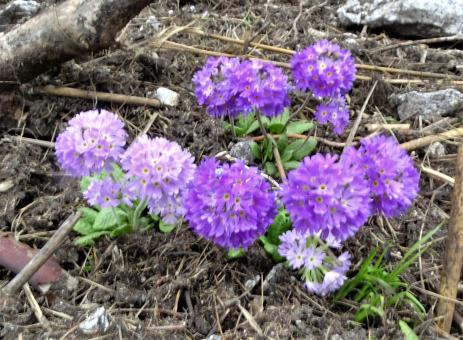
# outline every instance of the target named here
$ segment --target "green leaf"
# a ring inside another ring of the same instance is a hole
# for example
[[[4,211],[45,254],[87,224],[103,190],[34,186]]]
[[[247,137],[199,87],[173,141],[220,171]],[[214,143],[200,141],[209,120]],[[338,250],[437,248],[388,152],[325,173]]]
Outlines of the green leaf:
[[[268,242],[278,246],[280,243],[279,236],[291,228],[291,221],[287,212],[282,208],[278,213],[274,220],[272,224],[268,229],[266,235]]]
[[[115,238],[122,235],[127,234],[131,232],[131,227],[126,223],[125,223],[112,230],[109,234],[111,238]]]
[[[123,180],[125,175],[125,174],[120,166],[115,163],[110,164],[112,165],[113,170],[112,175],[115,180],[119,182]]]
[[[178,225],[174,224],[167,224],[160,220],[159,224],[159,228],[161,232],[165,233],[169,233],[173,231],[176,227]]]
[[[250,145],[251,151],[252,154],[255,159],[261,159],[261,151],[259,146],[255,141],[251,141]]]
[[[302,159],[310,154],[314,151],[317,144],[317,140],[313,138],[309,138],[309,139],[303,143],[299,149],[294,150],[293,154],[293,158],[296,160],[302,160]]]
[[[254,120],[248,128],[245,133],[247,135],[249,135],[253,132],[259,129],[259,124],[257,120]]]
[[[235,126],[234,131],[235,129],[235,135],[238,137],[242,137],[246,135],[245,130],[241,127]]]
[[[271,122],[268,128],[269,132],[273,134],[279,134],[283,132],[285,126],[283,123],[277,122]]]
[[[299,161],[288,161],[283,163],[283,166],[285,170],[291,170],[295,169],[299,167],[300,163]]]
[[[271,142],[269,141],[265,141],[264,145],[265,151],[264,155],[263,162],[274,159],[273,158],[273,146]]]
[[[283,163],[291,160],[293,155],[293,151],[286,148],[282,153],[281,155],[281,159]]]
[[[276,177],[278,175],[278,171],[275,165],[271,162],[266,162],[268,163],[265,163],[264,169],[267,174],[272,177]]]
[[[405,322],[401,320],[400,319],[399,324],[400,328],[406,340],[419,340],[419,338],[417,335],[409,325]]]
[[[95,210],[87,207],[82,207],[78,209],[82,214],[81,220],[83,220],[92,225],[93,225],[94,222],[98,214],[98,211]]]
[[[95,232],[85,236],[81,237],[74,241],[75,245],[82,246],[92,246],[95,244],[95,240],[104,235],[106,235],[110,233],[109,231],[98,231],[100,232]]]
[[[265,236],[261,236],[259,239],[262,243],[265,251],[267,255],[271,257],[271,259],[275,262],[281,262],[285,260],[285,258],[281,256],[278,252],[278,246],[268,241],[268,238]]]
[[[78,222],[74,225],[73,230],[80,234],[85,235],[91,234],[94,230],[91,224],[85,220],[81,218]]]
[[[118,218],[116,215],[116,209],[114,208],[103,208],[98,214],[92,227],[96,230],[106,230],[111,228],[118,224]]]
[[[308,121],[300,120],[302,121],[297,121],[289,123],[286,130],[286,133],[291,134],[301,134],[308,131],[313,128],[313,123]]]
[[[90,184],[94,179],[93,177],[89,176],[83,176],[80,182],[80,188],[82,192],[86,191],[88,188]]]
[[[227,256],[229,258],[235,259],[240,258],[245,256],[245,251],[241,248],[236,249],[232,248],[228,251]]]
[[[288,145],[288,137],[286,133],[282,134],[281,133],[280,137],[277,142],[277,146],[280,153],[283,152]]]

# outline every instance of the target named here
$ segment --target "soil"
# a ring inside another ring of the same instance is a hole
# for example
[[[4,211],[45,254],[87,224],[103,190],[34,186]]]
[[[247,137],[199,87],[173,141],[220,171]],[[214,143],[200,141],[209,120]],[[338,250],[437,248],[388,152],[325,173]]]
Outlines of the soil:
[[[191,152],[197,159],[229,149],[237,141],[224,132],[221,121],[210,118],[196,102],[191,81],[192,74],[204,63],[205,55],[153,47],[150,43],[166,37],[165,28],[190,25],[206,32],[292,49],[303,47],[313,42],[318,32],[352,50],[359,63],[460,76],[455,65],[463,65],[462,53],[455,53],[455,46],[430,46],[425,63],[421,63],[422,46],[413,46],[377,53],[368,52],[373,48],[401,41],[387,32],[362,31],[362,27],[346,29],[338,26],[335,13],[343,1],[335,0],[307,2],[291,1],[236,0],[230,1],[158,1],[133,19],[110,50],[59,65],[17,90],[0,93],[0,183],[13,182],[6,191],[0,192],[0,232],[10,235],[35,248],[41,248],[64,220],[79,207],[85,205],[76,181],[59,170],[52,148],[21,140],[18,136],[52,142],[75,113],[94,108],[104,108],[117,113],[125,120],[131,139],[141,133],[153,115],[158,115],[149,129],[150,136],[162,136],[176,141]],[[382,321],[367,328],[353,322],[354,309],[306,293],[292,272],[280,267],[278,276],[266,290],[263,284],[274,264],[256,243],[241,260],[228,259],[225,251],[195,236],[184,226],[169,235],[154,231],[134,233],[115,239],[101,239],[94,247],[85,248],[73,246],[74,233],[54,255],[68,274],[79,279],[78,287],[72,291],[53,290],[43,295],[33,292],[49,323],[48,327],[38,322],[23,292],[18,295],[12,305],[0,315],[0,337],[4,339],[72,339],[77,338],[164,339],[219,339],[267,338],[278,339],[393,339],[402,338],[397,321],[414,316],[409,310],[390,309]],[[374,218],[345,246],[354,256],[354,273],[368,253],[376,247],[391,246],[389,261],[392,266],[414,242],[449,215],[452,187],[422,173],[420,195],[406,216],[390,220]],[[442,228],[430,249],[403,276],[429,312],[427,318],[418,322],[415,329],[422,339],[439,337],[434,326],[433,311],[438,299],[428,292],[438,290],[439,272],[445,242],[446,228]],[[161,85],[180,93],[179,106],[154,108],[37,94],[31,89],[45,84],[60,85],[143,97]],[[387,100],[389,95],[410,90],[424,91],[446,87],[434,80],[420,84],[389,84],[376,73],[361,70],[360,74],[378,79],[378,85],[368,105],[356,136],[368,136],[367,124],[400,119]],[[417,162],[454,177],[456,142],[447,140],[445,156],[431,156],[424,147],[411,153]],[[213,51],[243,54],[243,47],[196,35],[179,32],[170,36],[170,41]],[[77,326],[99,306],[105,306],[111,326],[104,334],[82,335]],[[351,111],[356,118],[372,85],[373,81],[357,81],[349,97]],[[410,131],[396,131],[396,137],[402,142],[421,137],[420,129],[435,123],[413,117],[403,123],[411,123]],[[247,47],[247,52],[261,58],[287,63],[289,56]],[[316,134],[336,142],[345,142],[354,118],[344,135],[336,137],[322,128],[317,128]],[[11,280],[15,274],[0,267],[0,286]],[[320,143],[317,151],[339,153],[341,149]],[[159,22],[159,31],[147,24],[147,19],[154,15]],[[304,98],[295,96],[292,102],[296,109]],[[413,78],[403,74],[387,76],[399,79]],[[449,124],[430,133],[452,129]],[[245,309],[253,318],[247,319]]]

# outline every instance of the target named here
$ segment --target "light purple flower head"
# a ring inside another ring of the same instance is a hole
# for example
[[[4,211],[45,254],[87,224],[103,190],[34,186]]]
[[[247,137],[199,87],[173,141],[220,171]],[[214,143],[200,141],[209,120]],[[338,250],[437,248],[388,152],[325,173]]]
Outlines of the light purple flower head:
[[[290,63],[294,80],[297,88],[303,91],[311,90],[316,97],[336,97],[339,95],[343,95],[351,89],[355,77],[356,69],[354,61],[350,52],[346,50],[341,49],[339,45],[330,42],[326,40],[321,40],[301,51],[294,54]]]
[[[275,198],[270,186],[261,175],[256,167],[246,167],[244,163],[240,161],[232,164],[220,164],[215,158],[210,158],[203,161],[196,171],[195,177],[190,185],[185,197],[185,206],[186,212],[185,217],[193,231],[208,240],[226,248],[248,248],[260,236],[264,234],[266,230],[273,220],[277,212]]]
[[[59,134],[56,141],[55,148],[56,155],[61,168],[70,174],[77,177],[85,176],[105,170],[111,170],[110,163],[118,161],[126,141],[127,135],[124,129],[124,124],[120,118],[115,114],[105,110],[98,111],[93,110],[91,111],[82,112],[69,121],[69,125],[66,130]]]
[[[239,68],[240,62],[238,58],[231,58],[220,56],[222,57],[209,57],[202,69],[195,73],[192,80],[195,86],[195,94],[200,105],[205,105],[209,114],[214,117],[224,117],[228,116],[235,117],[239,115],[241,110],[236,101],[239,91],[239,89],[232,79]]]
[[[91,206],[100,206],[103,208],[119,206],[120,202],[119,198],[120,190],[120,185],[109,177],[107,177],[101,180],[93,180],[87,189],[84,193],[84,197]]]
[[[373,210],[377,213],[382,213],[387,217],[394,217],[405,213],[417,195],[419,190],[419,174],[413,164],[413,160],[397,142],[394,138],[381,135],[372,137],[361,140],[361,145],[358,150],[352,147],[346,150],[342,156],[342,162],[354,166],[360,164],[368,183],[369,189],[373,199]]]
[[[302,233],[308,232],[312,235],[318,234],[322,239],[326,239],[343,241],[352,236],[363,226],[370,214],[371,209],[368,185],[365,180],[359,167],[351,167],[339,162],[337,156],[317,154],[311,157],[306,157],[298,168],[289,173],[287,183],[283,185],[281,194],[283,203],[290,215],[295,229]]]
[[[234,84],[239,90],[239,95],[237,101],[243,113],[249,113],[254,109],[259,111],[263,115],[269,117],[273,117],[283,113],[284,109],[291,104],[288,94],[289,87],[287,78],[284,74],[282,70],[270,62],[266,62],[254,60],[248,61],[242,61],[239,68],[233,75]]]
[[[183,209],[181,201],[183,193],[194,176],[195,168],[194,160],[190,153],[182,149],[177,143],[166,140],[168,139],[156,137],[152,139],[144,135],[139,137],[135,140],[121,157],[121,164],[130,179],[130,184],[127,188],[127,194],[136,192],[139,198],[147,200],[150,213],[160,215],[165,223],[175,223],[177,219],[183,215]]]
[[[318,122],[323,125],[330,123],[333,128],[333,132],[336,134],[342,134],[344,131],[349,121],[349,112],[347,108],[346,102],[344,97],[338,97],[336,98],[331,98],[328,102],[319,104],[316,108],[315,117]]]
[[[281,242],[278,248],[278,251],[281,256],[285,257],[292,269],[299,269],[303,267],[304,269],[311,270],[321,267],[325,254],[321,249],[313,245],[307,245],[307,238],[310,237],[307,233],[301,233],[298,231],[293,229],[284,233],[280,237]]]

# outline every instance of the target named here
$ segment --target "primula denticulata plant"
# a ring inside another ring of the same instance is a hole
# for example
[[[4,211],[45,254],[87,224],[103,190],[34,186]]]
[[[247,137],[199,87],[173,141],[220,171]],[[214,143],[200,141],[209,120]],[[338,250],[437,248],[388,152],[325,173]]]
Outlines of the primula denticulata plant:
[[[342,249],[343,243],[358,232],[371,216],[377,214],[394,218],[405,213],[418,193],[419,175],[411,159],[394,138],[380,135],[360,140],[360,146],[346,148],[341,155],[313,153],[317,141],[309,135],[314,124],[306,120],[293,121],[294,115],[290,113],[290,93],[319,101],[314,116],[316,123],[330,127],[335,134],[343,133],[350,119],[345,96],[352,87],[356,71],[351,53],[324,39],[295,54],[290,61],[293,85],[282,70],[270,62],[223,57],[209,58],[193,78],[197,100],[212,117],[229,120],[228,127],[240,138],[261,131],[265,138],[261,143],[252,144],[252,153],[260,160],[266,172],[273,177],[278,177],[272,151],[276,147],[288,176],[280,186],[272,188],[262,171],[239,160],[231,164],[223,163],[213,157],[204,159],[197,167],[190,153],[174,142],[158,137],[138,136],[129,147],[122,120],[115,114],[104,110],[82,112],[69,122],[69,127],[57,137],[56,152],[61,168],[73,176],[82,178],[83,196],[92,208],[82,208],[84,215],[74,229],[84,236],[76,241],[82,245],[90,245],[101,235],[115,236],[140,229],[146,229],[158,224],[162,231],[169,231],[183,220],[199,236],[231,251],[246,251],[257,239],[274,261],[283,261],[300,276],[308,292],[325,296],[342,287],[351,264],[351,255]],[[308,133],[306,140],[291,140],[290,134]],[[279,136],[278,141],[273,138],[274,133]]]

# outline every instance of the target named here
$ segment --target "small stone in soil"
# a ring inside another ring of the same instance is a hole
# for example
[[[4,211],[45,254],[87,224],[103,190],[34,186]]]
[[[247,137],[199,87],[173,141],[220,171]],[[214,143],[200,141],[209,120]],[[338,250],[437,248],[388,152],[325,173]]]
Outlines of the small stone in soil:
[[[252,164],[254,160],[254,157],[251,151],[251,141],[241,141],[232,146],[232,147],[230,151],[230,155],[235,158],[239,159],[243,161],[247,164]]]
[[[104,307],[99,307],[82,322],[78,325],[82,333],[89,335],[99,333],[103,333],[108,330],[110,325],[110,321],[107,313]]]

